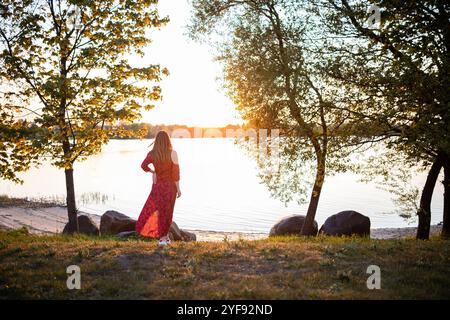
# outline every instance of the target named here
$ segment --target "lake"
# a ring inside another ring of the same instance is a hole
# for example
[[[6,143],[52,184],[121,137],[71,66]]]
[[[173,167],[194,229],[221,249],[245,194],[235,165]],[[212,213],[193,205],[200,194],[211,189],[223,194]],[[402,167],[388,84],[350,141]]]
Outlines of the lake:
[[[241,232],[257,232],[268,233],[272,225],[284,216],[292,214],[305,214],[307,205],[290,204],[286,206],[278,200],[271,197],[265,185],[261,184],[258,177],[256,163],[242,149],[235,145],[232,139],[222,138],[201,138],[197,139],[172,139],[174,147],[178,152],[180,164],[182,197],[176,200],[174,219],[180,227],[188,229]],[[82,211],[101,215],[107,210],[116,210],[132,217],[137,218],[150,191],[152,177],[141,170],[140,165],[149,149],[148,147],[152,140],[111,140],[103,149],[101,153],[75,165],[75,188],[78,199],[78,208]],[[327,217],[343,210],[356,210],[370,217],[373,228],[411,226],[415,221],[406,221],[393,212],[395,208],[391,195],[386,191],[379,189],[375,183],[361,183],[357,175],[352,173],[345,173],[326,178],[316,218],[320,227]],[[33,168],[19,176],[24,180],[24,185],[18,185],[8,181],[0,180],[0,194],[20,197],[65,199],[65,187],[64,172],[44,162],[40,168]],[[432,224],[442,221],[442,211],[443,191],[442,184],[438,181],[432,205]],[[421,187],[425,180],[425,173],[418,173],[413,182]]]

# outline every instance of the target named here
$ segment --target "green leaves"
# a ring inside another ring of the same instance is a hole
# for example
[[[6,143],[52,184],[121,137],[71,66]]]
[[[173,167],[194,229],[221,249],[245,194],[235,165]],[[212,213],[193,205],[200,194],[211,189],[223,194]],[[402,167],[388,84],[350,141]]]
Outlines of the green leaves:
[[[323,3],[332,4],[334,10],[325,13],[325,17],[333,16],[347,22],[347,27],[355,36],[355,41],[349,43],[345,49],[334,44],[332,51],[340,52],[341,58],[331,74],[340,80],[345,88],[354,88],[363,92],[367,97],[361,104],[363,113],[367,115],[373,114],[375,118],[389,127],[401,127],[401,137],[392,145],[413,161],[427,160],[439,150],[450,152],[449,145],[450,137],[448,127],[450,94],[448,88],[450,77],[449,61],[450,53],[448,49],[450,8],[446,1],[435,1],[403,2],[388,0],[377,3],[382,11],[382,28],[373,33],[363,28],[360,18],[364,16],[365,7],[363,3],[349,5],[347,1],[328,0]],[[324,21],[333,34],[344,36],[342,29],[325,19]]]
[[[159,16],[156,8],[157,0],[116,1],[112,0],[95,1],[75,0],[59,1],[18,1],[10,0],[2,3],[0,10],[0,80],[14,90],[14,96],[4,97],[0,112],[5,112],[2,123],[4,127],[18,132],[21,118],[27,109],[33,110],[26,118],[34,120],[34,127],[39,130],[39,144],[34,143],[38,136],[34,135],[9,140],[4,131],[0,137],[3,165],[0,177],[16,180],[15,173],[27,169],[32,159],[36,161],[37,155],[51,156],[55,165],[64,168],[71,168],[74,162],[85,158],[101,150],[101,146],[108,141],[109,128],[116,123],[130,123],[140,118],[141,110],[150,108],[153,101],[161,99],[161,91],[157,83],[169,72],[156,64],[132,65],[126,57],[131,53],[143,54],[143,50],[151,41],[146,34],[149,28],[160,28],[168,22],[168,18]],[[6,106],[19,98],[24,101],[16,104],[14,109]],[[31,106],[25,100],[34,101]],[[4,122],[6,116],[10,121]]]
[[[322,34],[320,16],[311,15],[307,8],[314,5],[309,1],[291,1],[287,0],[269,1],[199,0],[194,2],[194,16],[190,34],[196,39],[202,33],[217,41],[219,53],[218,60],[223,64],[225,88],[242,116],[249,124],[257,129],[280,129],[282,133],[279,168],[273,168],[273,158],[259,156],[259,146],[245,145],[254,156],[260,168],[260,176],[273,195],[286,202],[293,200],[304,202],[314,182],[320,190],[326,170],[328,174],[346,169],[348,165],[344,157],[348,152],[347,144],[356,140],[349,132],[353,130],[355,119],[352,114],[353,106],[345,108],[343,104],[346,100],[353,103],[361,98],[358,91],[343,92],[340,83],[330,76],[326,69],[327,62],[335,57],[326,52],[327,34]]]

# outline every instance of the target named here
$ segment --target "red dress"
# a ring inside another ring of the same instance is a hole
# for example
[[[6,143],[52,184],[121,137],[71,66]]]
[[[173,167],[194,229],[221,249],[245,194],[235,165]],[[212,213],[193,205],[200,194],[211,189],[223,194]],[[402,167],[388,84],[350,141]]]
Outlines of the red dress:
[[[179,166],[171,161],[166,163],[153,162],[150,151],[141,165],[142,169],[147,172],[151,171],[148,164],[153,163],[156,174],[156,184],[153,184],[151,191],[136,223],[136,232],[145,237],[159,238],[168,234],[172,221],[173,213],[177,192],[175,181],[179,181]]]

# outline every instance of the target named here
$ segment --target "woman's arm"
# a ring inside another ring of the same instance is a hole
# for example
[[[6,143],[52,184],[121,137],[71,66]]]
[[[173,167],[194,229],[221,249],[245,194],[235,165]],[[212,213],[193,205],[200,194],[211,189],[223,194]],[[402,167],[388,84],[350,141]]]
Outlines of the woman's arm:
[[[174,164],[172,173],[172,177],[175,182],[177,190],[177,197],[179,197],[181,196],[181,192],[179,182],[180,179],[179,166],[177,153],[174,149],[171,154],[171,158],[173,163]]]
[[[149,152],[144,160],[141,165],[141,168],[146,172],[151,172],[152,174],[156,172],[147,166],[151,163],[152,163],[152,158],[150,152]]]
[[[179,181],[176,181],[175,184],[176,184],[177,192],[177,197],[178,199],[181,195],[181,192],[179,184]]]

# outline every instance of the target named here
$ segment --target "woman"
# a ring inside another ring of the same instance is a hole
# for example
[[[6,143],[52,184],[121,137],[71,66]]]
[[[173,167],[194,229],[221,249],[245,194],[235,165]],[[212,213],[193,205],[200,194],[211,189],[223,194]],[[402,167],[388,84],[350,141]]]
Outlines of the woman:
[[[153,174],[153,185],[149,196],[141,212],[138,220],[136,224],[136,232],[145,237],[160,238],[159,245],[165,246],[171,243],[168,234],[172,221],[174,207],[176,198],[181,196],[179,184],[179,167],[177,153],[173,150],[169,136],[166,131],[159,131],[154,141],[152,150],[148,153],[141,165],[142,169]],[[150,169],[148,164],[153,164],[154,170]]]

